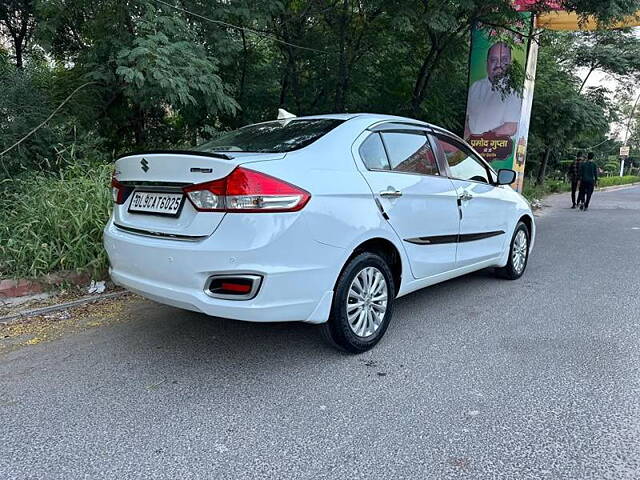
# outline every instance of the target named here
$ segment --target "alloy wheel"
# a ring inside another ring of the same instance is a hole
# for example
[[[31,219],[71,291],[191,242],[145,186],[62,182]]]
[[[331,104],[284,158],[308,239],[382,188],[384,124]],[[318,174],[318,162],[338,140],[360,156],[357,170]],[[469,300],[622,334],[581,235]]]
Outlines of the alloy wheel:
[[[375,267],[369,266],[360,271],[354,278],[349,288],[346,307],[349,326],[354,334],[362,338],[371,337],[382,325],[387,308],[388,294],[387,282],[383,274]]]
[[[528,250],[528,239],[525,230],[519,230],[516,235],[513,245],[512,252],[512,262],[514,269],[518,274],[522,273],[525,267],[527,258]]]

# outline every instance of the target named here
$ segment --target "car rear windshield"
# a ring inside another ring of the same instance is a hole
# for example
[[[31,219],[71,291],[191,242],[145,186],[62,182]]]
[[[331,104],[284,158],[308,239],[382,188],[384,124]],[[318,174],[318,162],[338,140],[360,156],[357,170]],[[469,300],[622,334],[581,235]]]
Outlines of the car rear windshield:
[[[300,149],[314,142],[342,123],[344,120],[330,119],[319,119],[297,120],[280,120],[247,126],[224,134],[197,147],[197,151],[212,152],[228,151],[233,152],[248,152],[281,153]]]

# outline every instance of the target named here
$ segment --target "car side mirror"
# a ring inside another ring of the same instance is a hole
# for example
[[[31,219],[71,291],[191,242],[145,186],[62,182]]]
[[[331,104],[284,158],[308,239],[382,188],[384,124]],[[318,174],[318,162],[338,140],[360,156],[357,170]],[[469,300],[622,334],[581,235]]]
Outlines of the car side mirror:
[[[499,169],[497,173],[497,178],[496,185],[510,185],[515,182],[517,177],[517,173],[513,170],[509,169]]]

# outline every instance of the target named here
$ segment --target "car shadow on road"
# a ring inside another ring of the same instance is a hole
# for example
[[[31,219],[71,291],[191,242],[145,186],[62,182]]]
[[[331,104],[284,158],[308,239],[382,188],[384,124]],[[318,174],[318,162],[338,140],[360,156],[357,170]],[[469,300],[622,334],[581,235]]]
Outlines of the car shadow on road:
[[[184,361],[192,366],[199,363],[230,365],[238,362],[246,366],[252,365],[259,369],[269,368],[286,360],[291,365],[307,363],[312,358],[314,362],[343,361],[355,357],[337,350],[327,344],[321,336],[319,326],[293,322],[279,323],[252,323],[207,316],[199,313],[186,311],[144,301],[134,307],[130,313],[135,320],[136,336],[127,335],[125,342],[133,355],[138,357],[140,352],[149,352],[168,368],[177,360]],[[397,300],[394,320],[382,342],[373,350],[359,357],[368,358],[385,354],[384,350],[402,348],[402,338],[410,334],[407,330],[417,328],[430,329],[425,318],[430,317],[429,312],[441,312],[453,301],[469,289],[470,285],[495,280],[491,271],[481,271],[424,289]],[[424,311],[426,315],[415,314]]]

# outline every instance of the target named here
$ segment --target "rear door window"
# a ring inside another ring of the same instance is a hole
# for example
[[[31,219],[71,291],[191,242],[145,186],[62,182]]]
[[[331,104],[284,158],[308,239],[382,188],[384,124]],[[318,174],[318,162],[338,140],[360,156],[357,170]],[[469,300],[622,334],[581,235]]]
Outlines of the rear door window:
[[[361,145],[359,149],[359,154],[368,170],[391,170],[384,146],[379,133],[374,133],[369,136]]]
[[[389,157],[390,166],[393,171],[426,175],[439,175],[436,157],[426,135],[422,132],[416,133],[386,132],[381,134]]]

